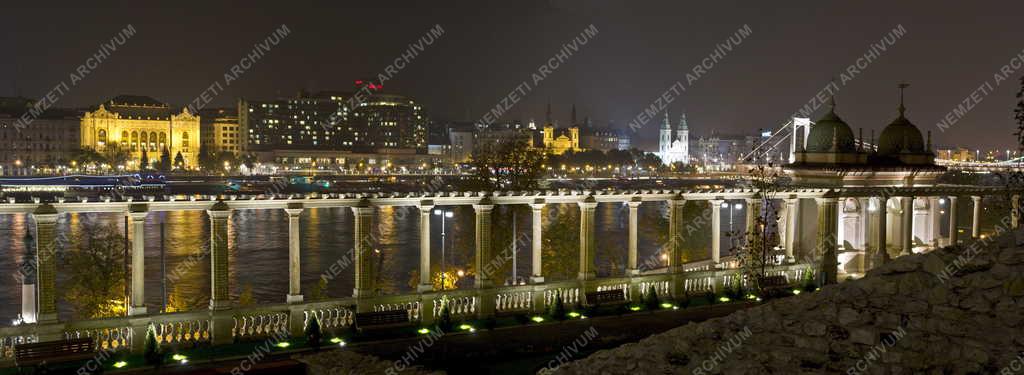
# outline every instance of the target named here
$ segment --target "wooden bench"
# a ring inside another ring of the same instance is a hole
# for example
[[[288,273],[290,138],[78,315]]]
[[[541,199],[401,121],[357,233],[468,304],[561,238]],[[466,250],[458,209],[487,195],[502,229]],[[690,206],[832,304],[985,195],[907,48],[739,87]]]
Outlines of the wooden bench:
[[[404,326],[410,323],[408,310],[391,310],[357,313],[355,317],[355,325],[358,330],[362,330],[368,328],[384,328]]]
[[[628,303],[625,297],[625,292],[621,289],[612,289],[603,291],[589,292],[585,293],[585,300],[588,305],[595,306],[615,304],[623,304]]]
[[[90,338],[80,338],[67,340],[22,344],[16,345],[14,349],[16,367],[45,367],[51,364],[67,363],[88,361],[96,356],[96,349],[94,339]]]

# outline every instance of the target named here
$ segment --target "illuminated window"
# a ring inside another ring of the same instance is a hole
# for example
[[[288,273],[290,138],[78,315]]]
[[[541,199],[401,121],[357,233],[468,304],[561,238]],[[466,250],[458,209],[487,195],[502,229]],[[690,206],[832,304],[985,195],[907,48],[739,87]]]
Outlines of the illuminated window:
[[[188,132],[184,132],[182,135],[182,148],[187,150],[189,146],[189,136]]]
[[[136,151],[138,143],[138,133],[133,131],[131,134],[131,143],[130,145],[131,151]]]
[[[156,148],[157,136],[155,132],[150,132],[149,137],[149,146],[150,150],[156,150]]]
[[[162,150],[165,146],[166,148],[166,134],[165,132],[161,132],[160,134],[159,132],[159,146]]]
[[[106,131],[102,129],[98,131],[97,140],[97,144],[101,146],[105,144],[107,140],[107,135]]]
[[[127,131],[123,131],[121,136],[120,143],[122,148],[126,148],[129,139],[129,135]]]

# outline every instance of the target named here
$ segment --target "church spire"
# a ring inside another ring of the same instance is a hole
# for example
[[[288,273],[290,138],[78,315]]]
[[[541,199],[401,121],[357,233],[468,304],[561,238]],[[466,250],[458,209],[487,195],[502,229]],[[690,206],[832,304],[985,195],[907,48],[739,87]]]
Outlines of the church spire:
[[[669,114],[667,110],[665,112],[665,116],[661,128],[670,130],[671,128],[670,122],[669,119]]]
[[[677,129],[680,130],[688,130],[688,125],[686,116],[685,111],[681,113],[680,120]]]

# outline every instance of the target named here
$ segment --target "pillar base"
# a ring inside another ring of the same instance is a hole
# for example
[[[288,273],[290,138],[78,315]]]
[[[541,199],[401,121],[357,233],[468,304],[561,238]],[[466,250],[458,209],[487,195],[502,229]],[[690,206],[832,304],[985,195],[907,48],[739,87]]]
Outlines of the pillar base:
[[[144,306],[130,306],[128,310],[128,314],[129,316],[142,315],[146,315],[147,313],[147,308]]]
[[[417,287],[417,292],[422,293],[428,292],[432,292],[433,290],[433,285],[431,284],[419,284]]]
[[[531,276],[530,279],[531,284],[542,284],[545,282],[545,278],[542,276]]]
[[[579,273],[578,274],[578,280],[591,280],[596,279],[596,273],[592,272],[581,272]]]
[[[222,300],[211,300],[209,306],[210,310],[223,310],[230,309],[231,305],[230,301]]]
[[[641,270],[639,269],[627,269],[626,271],[626,275],[629,276],[640,276],[641,274]]]
[[[792,264],[796,263],[796,260],[794,256],[787,255],[784,259],[784,262],[788,264]]]
[[[900,256],[912,255],[913,253],[913,251],[909,249],[904,249],[900,251]]]
[[[287,295],[286,296],[286,303],[292,304],[295,303],[302,303],[304,298],[302,294],[295,295],[289,294]]]

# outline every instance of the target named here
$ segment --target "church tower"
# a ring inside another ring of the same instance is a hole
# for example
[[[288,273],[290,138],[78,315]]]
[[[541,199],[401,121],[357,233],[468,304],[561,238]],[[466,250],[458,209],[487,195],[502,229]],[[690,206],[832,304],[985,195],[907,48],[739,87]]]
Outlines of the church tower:
[[[681,161],[686,164],[689,164],[689,131],[685,112],[683,112],[676,130],[676,141],[678,141],[680,145],[678,149],[681,153]]]
[[[668,112],[666,109],[664,121],[660,128],[659,147],[659,153],[664,159],[664,155],[667,155],[671,147],[672,138],[672,134],[671,125],[670,125]]]

